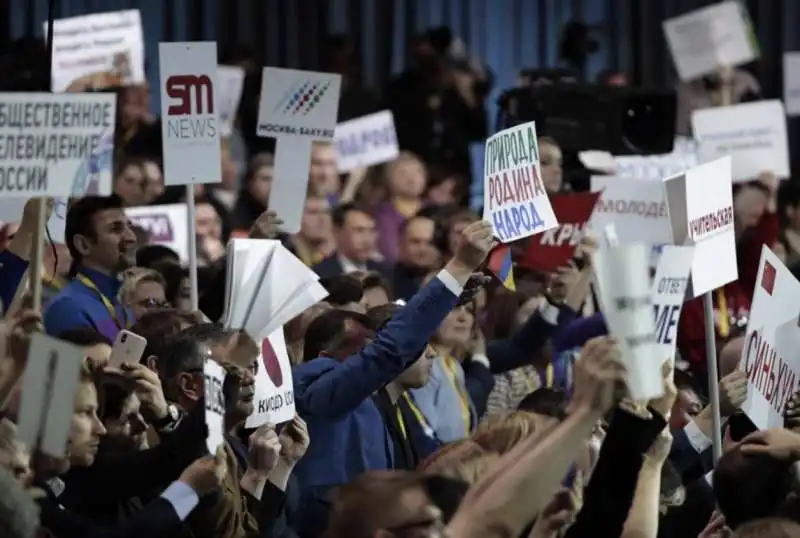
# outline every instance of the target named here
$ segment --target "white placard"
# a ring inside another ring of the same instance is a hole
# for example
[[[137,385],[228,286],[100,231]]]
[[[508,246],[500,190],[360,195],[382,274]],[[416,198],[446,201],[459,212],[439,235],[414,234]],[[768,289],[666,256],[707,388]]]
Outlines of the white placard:
[[[662,185],[658,182],[644,181],[607,176],[592,176],[591,181],[592,192],[602,192],[589,221],[589,228],[599,234],[610,222],[615,224],[619,244],[628,244],[640,242],[656,247],[670,243],[672,234]]]
[[[88,169],[100,169],[100,154],[104,155],[106,141],[113,138],[116,108],[116,96],[111,94],[0,93],[0,198],[26,198],[40,196],[72,196],[76,184],[86,183]]]
[[[21,397],[17,423],[19,439],[29,447],[38,449],[51,456],[59,458],[65,457],[75,405],[80,369],[84,360],[84,351],[76,346],[41,333],[33,333],[28,353],[27,365],[23,375],[20,390]]]
[[[216,42],[193,42],[189,43],[159,43],[161,103],[164,173],[165,185],[178,185],[219,183],[221,179],[221,141],[218,109],[215,105],[217,67]]]
[[[784,100],[787,116],[793,116],[800,115],[800,52],[793,51],[784,53],[783,62]]]
[[[182,262],[188,262],[187,208],[185,204],[169,204],[167,205],[157,205],[126,208],[125,213],[132,223],[149,232],[151,236],[150,244],[162,245],[170,248],[178,254]]]
[[[682,173],[698,164],[697,145],[694,139],[676,135],[672,152],[667,154],[639,156],[640,155],[612,156],[615,164],[613,168],[615,176],[627,179],[661,181],[666,177]]]
[[[256,428],[266,423],[278,424],[292,420],[295,414],[294,396],[291,365],[285,342],[283,329],[280,328],[262,340],[259,368],[255,377],[255,406],[253,412],[247,420],[245,426],[249,428]]]
[[[665,179],[664,185],[672,230],[673,245],[695,245],[694,257],[690,279],[690,296],[695,297],[724,285],[739,278],[736,257],[730,156],[700,165],[680,175]]]
[[[226,375],[224,368],[218,363],[211,359],[206,359],[204,365],[205,423],[208,429],[207,448],[211,455],[215,454],[218,447],[223,444],[225,431],[224,424],[226,401],[223,388]]]
[[[53,64],[52,91],[58,93],[66,91],[82,92],[87,90],[146,83],[144,68],[144,44],[140,11],[130,10],[99,13],[55,20],[53,24]],[[47,36],[48,24],[43,22],[43,35]]]
[[[236,66],[227,66],[219,65],[217,73],[216,99],[219,106],[219,116],[221,132],[222,136],[228,136],[231,134],[241,99],[245,78],[245,72],[243,68]]]
[[[694,255],[694,247],[666,245],[662,249],[652,287],[652,294],[655,317],[655,335],[659,356],[674,361],[676,347],[678,324],[688,285],[689,278]]]
[[[628,387],[632,400],[646,401],[664,394],[661,367],[666,357],[659,355],[655,340],[655,327],[649,270],[650,248],[640,243],[609,248],[599,249],[595,255],[594,266],[597,284],[609,333],[617,339],[628,376]]]
[[[340,173],[346,173],[356,168],[376,165],[397,159],[399,152],[392,112],[387,110],[358,118],[338,124],[335,130],[335,145],[337,152],[337,168]]]
[[[308,183],[308,173],[310,165],[311,145],[313,141],[330,141],[334,138],[341,82],[340,75],[326,73],[267,67],[263,71],[263,79],[260,97],[257,136],[276,138],[274,177],[269,200],[269,209],[274,210],[284,222],[283,230],[288,233],[297,233],[300,229]]]
[[[800,347],[800,327],[798,323],[800,284],[765,244],[762,248],[760,264],[739,369],[748,375],[748,395],[742,409],[759,429],[781,428],[784,424],[783,415],[786,403],[797,389],[800,381],[800,359],[797,352]]]
[[[746,8],[738,1],[732,0],[702,8],[668,20],[663,23],[666,38],[672,57],[681,80],[688,81],[716,72],[720,67],[733,67],[751,62],[759,57],[758,47]]]
[[[727,155],[731,155],[733,181],[753,181],[761,172],[770,171],[780,178],[788,178],[790,174],[790,165],[785,111],[781,100],[769,100],[693,111],[692,124],[695,135],[699,143],[699,155],[702,162],[707,162]]]
[[[541,179],[541,168],[535,122],[530,122],[506,129],[488,138],[485,143],[484,176],[484,202],[483,219],[492,223],[495,236],[504,243],[510,242],[549,230],[559,225]]]

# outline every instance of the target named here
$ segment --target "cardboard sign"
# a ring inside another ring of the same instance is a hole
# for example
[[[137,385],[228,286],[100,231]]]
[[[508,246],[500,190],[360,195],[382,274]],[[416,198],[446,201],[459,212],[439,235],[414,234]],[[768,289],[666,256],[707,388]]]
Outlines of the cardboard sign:
[[[188,256],[187,209],[186,204],[169,204],[162,205],[145,206],[126,208],[125,212],[130,221],[150,233],[150,244],[162,245],[170,248],[178,254],[182,262],[188,262]]]
[[[675,356],[678,325],[683,304],[686,297],[690,273],[694,255],[692,247],[665,245],[661,252],[652,286],[652,297],[655,316],[655,338],[659,356],[673,360]]]
[[[784,89],[783,98],[788,116],[795,116],[800,115],[800,52],[793,51],[784,53],[783,62],[783,73]]]
[[[586,224],[590,217],[601,193],[575,193],[554,196],[551,201],[553,209],[559,225],[538,236],[532,238],[529,243],[524,256],[516,261],[519,266],[534,270],[551,272],[567,264],[573,257],[575,248],[579,243],[583,235]]]
[[[159,43],[159,48],[164,176],[165,185],[182,185],[216,183],[221,182],[221,150],[219,110],[215,105],[217,68],[216,42],[196,42],[192,43]]]
[[[600,197],[589,221],[589,228],[598,234],[607,224],[614,223],[619,243],[626,244],[641,242],[656,248],[671,242],[671,227],[662,185],[658,182],[644,181],[607,176],[592,176],[591,181],[592,192],[600,192]],[[651,254],[651,261],[657,257]]]
[[[541,171],[537,136],[534,121],[503,130],[487,139],[485,145],[484,172],[484,196],[483,219],[492,223],[495,236],[504,243],[510,242],[552,229],[559,225],[541,179]]]
[[[19,439],[32,449],[37,448],[44,453],[57,458],[65,457],[77,392],[80,370],[84,360],[84,351],[80,348],[41,333],[34,333],[31,338],[26,368],[23,374],[20,390],[21,397],[17,425]]]
[[[291,365],[285,342],[283,329],[281,328],[262,339],[261,354],[258,371],[255,377],[255,408],[245,424],[246,428],[256,428],[266,423],[277,424],[291,420],[295,415],[294,396]]]
[[[335,130],[335,145],[337,152],[337,168],[340,173],[346,173],[356,168],[376,165],[391,161],[397,158],[399,151],[392,112],[387,110],[338,124]]]
[[[697,166],[683,174],[665,179],[664,185],[672,230],[672,243],[676,245],[695,245],[691,275],[689,295],[694,298],[739,278],[736,258],[730,156]]]
[[[217,69],[217,76],[216,97],[219,104],[219,117],[221,134],[226,137],[230,135],[235,121],[241,98],[244,86],[245,76],[245,72],[243,68],[236,66],[226,66],[220,65]]]
[[[312,141],[333,141],[337,118],[341,79],[340,75],[327,73],[267,67],[263,71],[263,79],[260,97],[257,132],[258,136],[276,138],[274,177],[269,199],[269,209],[274,210],[284,222],[283,230],[288,233],[299,232],[307,191]]]
[[[226,373],[223,367],[214,360],[207,359],[204,364],[204,382],[205,422],[208,429],[207,448],[210,454],[214,455],[218,447],[224,444],[224,437],[225,431],[224,422],[226,401],[223,389]]]
[[[732,0],[705,7],[665,21],[663,27],[672,57],[681,80],[688,81],[716,72],[720,67],[733,67],[751,62],[759,57],[758,46],[752,26],[745,7],[742,2]]]
[[[800,347],[800,327],[798,323],[798,306],[797,299],[800,295],[800,283],[765,244],[762,248],[760,264],[739,369],[748,375],[748,395],[742,409],[759,429],[783,427],[783,414],[786,403],[800,387],[800,359],[797,352]]]
[[[659,354],[655,339],[655,325],[649,273],[649,261],[650,249],[645,244],[635,244],[597,250],[593,264],[600,298],[609,334],[617,338],[628,375],[628,387],[631,398],[637,401],[646,401],[664,394],[661,368],[667,357]]]
[[[729,155],[732,159],[733,181],[752,181],[763,171],[772,171],[780,178],[789,178],[790,168],[786,119],[783,104],[780,100],[771,100],[698,110],[693,112],[692,119],[693,130],[699,143],[699,153],[702,163]]]
[[[53,62],[52,91],[57,93],[64,92],[80,92],[136,84],[146,84],[144,66],[144,43],[140,10],[127,10],[93,14],[54,20],[53,25]],[[48,34],[48,23],[43,22],[43,36]]]
[[[100,155],[106,155],[106,141],[113,138],[116,109],[116,95],[110,94],[1,93],[0,98],[0,168],[0,198],[26,198],[40,196],[72,196],[76,184],[91,183],[92,170],[101,170]]]

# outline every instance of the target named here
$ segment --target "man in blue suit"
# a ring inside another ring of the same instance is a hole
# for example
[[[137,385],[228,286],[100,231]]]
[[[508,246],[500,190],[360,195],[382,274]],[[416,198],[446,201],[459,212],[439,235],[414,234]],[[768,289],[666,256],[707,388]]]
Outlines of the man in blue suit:
[[[325,342],[312,341],[316,332],[312,323],[306,334],[306,361],[293,369],[296,410],[306,420],[312,441],[308,451],[294,471],[300,486],[300,507],[305,516],[297,531],[304,538],[318,537],[324,529],[330,504],[331,488],[347,483],[365,471],[394,468],[393,442],[372,396],[395,379],[422,354],[440,324],[456,304],[470,276],[483,262],[494,244],[491,225],[485,222],[477,222],[465,228],[453,258],[437,276],[419,292],[363,348],[364,338],[359,342],[358,335],[368,336],[370,327],[368,318],[362,325],[353,315],[341,320],[339,334],[328,335]],[[349,348],[342,354],[342,347]]]

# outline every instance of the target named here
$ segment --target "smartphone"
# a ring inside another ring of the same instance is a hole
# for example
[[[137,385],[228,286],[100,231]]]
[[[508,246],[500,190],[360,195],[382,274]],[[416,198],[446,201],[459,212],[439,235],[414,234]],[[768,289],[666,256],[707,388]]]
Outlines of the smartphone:
[[[120,367],[122,363],[139,363],[146,348],[147,342],[145,338],[127,330],[121,330],[118,334],[112,349],[109,365],[113,367]]]

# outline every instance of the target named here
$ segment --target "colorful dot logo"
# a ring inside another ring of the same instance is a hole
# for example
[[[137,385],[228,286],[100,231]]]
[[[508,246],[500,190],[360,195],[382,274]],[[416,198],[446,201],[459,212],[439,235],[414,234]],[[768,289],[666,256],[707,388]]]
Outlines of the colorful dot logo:
[[[316,82],[309,80],[299,82],[292,86],[278,102],[274,110],[282,112],[283,114],[296,116],[300,115],[304,116],[311,112],[320,102],[329,89],[330,82]]]

